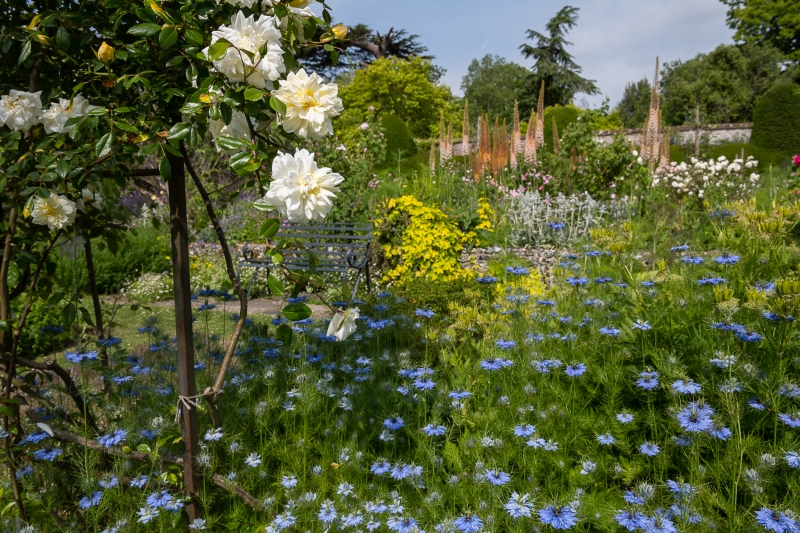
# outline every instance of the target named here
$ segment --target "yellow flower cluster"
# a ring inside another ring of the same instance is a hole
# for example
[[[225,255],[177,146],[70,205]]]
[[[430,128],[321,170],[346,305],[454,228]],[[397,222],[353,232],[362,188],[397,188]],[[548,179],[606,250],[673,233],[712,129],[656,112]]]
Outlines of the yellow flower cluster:
[[[480,198],[478,201],[478,209],[479,223],[475,229],[478,230],[484,230],[490,232],[494,232],[492,221],[495,214],[488,199],[484,198]]]
[[[375,236],[384,257],[384,282],[405,281],[413,279],[440,280],[452,280],[470,276],[471,272],[462,268],[458,260],[465,244],[476,237],[473,232],[465,233],[460,230],[455,222],[439,209],[426,206],[411,195],[386,200],[380,207],[379,212],[380,218],[375,220],[376,231]]]

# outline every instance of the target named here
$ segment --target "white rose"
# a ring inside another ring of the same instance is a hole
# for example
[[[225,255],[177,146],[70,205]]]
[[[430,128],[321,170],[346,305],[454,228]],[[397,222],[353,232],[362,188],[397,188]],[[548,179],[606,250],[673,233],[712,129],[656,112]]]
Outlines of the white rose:
[[[333,206],[333,199],[339,190],[336,186],[345,181],[343,177],[327,168],[318,168],[313,155],[303,148],[292,155],[279,152],[272,164],[273,180],[264,198],[266,202],[274,206],[292,222],[302,223],[324,219]]]
[[[33,208],[31,214],[33,223],[41,225],[46,225],[52,230],[63,228],[74,223],[76,212],[76,203],[63,196],[51,193],[48,198],[44,199],[39,197],[35,198],[33,202]]]
[[[89,104],[89,101],[80,95],[75,95],[70,106],[70,99],[60,99],[51,103],[49,109],[44,112],[40,120],[44,127],[47,133],[68,133],[73,126],[65,127],[65,123],[72,118],[83,117],[88,116],[89,111],[97,107]]]
[[[9,94],[5,95],[0,98],[0,123],[4,124],[13,130],[20,131],[27,133],[31,127],[38,123],[39,118],[42,114],[41,91],[34,93],[25,92],[23,91],[11,90]]]
[[[280,88],[271,93],[286,105],[286,115],[282,122],[284,130],[289,133],[294,133],[303,138],[310,137],[319,141],[325,136],[333,133],[331,118],[339,115],[343,109],[342,102],[338,95],[338,85],[331,83],[326,85],[316,73],[309,75],[302,69],[296,73],[289,73],[286,80],[280,80]]]
[[[263,15],[257,19],[252,15],[247,17],[240,11],[232,18],[230,26],[223,26],[212,33],[212,45],[222,38],[228,40],[233,46],[228,48],[223,57],[213,62],[214,68],[223,74],[232,82],[244,82],[261,89],[272,88],[272,81],[276,80],[286,71],[283,59],[283,52],[280,42],[281,38],[277,18]],[[265,57],[261,57],[259,50],[266,43],[267,52]],[[203,51],[208,58],[209,48]],[[244,51],[251,53],[252,59]]]
[[[344,312],[340,311],[336,312],[329,325],[327,332],[327,337],[334,336],[340,341],[344,340],[357,330],[356,321],[359,317],[360,311],[356,306],[355,308],[345,310]]]
[[[220,136],[224,136],[231,137],[238,140],[245,140],[251,143],[251,134],[247,116],[243,112],[236,110],[232,110],[232,118],[230,124],[226,124],[222,119],[214,120],[209,120],[209,131],[215,141]],[[223,150],[217,145],[218,152]]]
[[[82,190],[81,197],[76,203],[78,209],[85,212],[86,204],[90,205],[95,208],[102,209],[103,205],[103,197],[87,188]]]

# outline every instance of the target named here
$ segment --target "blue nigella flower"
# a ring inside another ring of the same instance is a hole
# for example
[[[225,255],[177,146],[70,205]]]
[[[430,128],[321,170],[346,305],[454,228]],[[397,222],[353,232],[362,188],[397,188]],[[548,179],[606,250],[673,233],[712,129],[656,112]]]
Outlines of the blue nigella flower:
[[[696,265],[700,264],[704,262],[704,258],[697,256],[689,256],[681,258],[681,261],[686,264]]]
[[[527,269],[523,267],[518,267],[508,266],[505,268],[505,272],[510,274],[517,275],[528,275],[529,273],[528,269]]]
[[[96,491],[89,496],[85,496],[79,500],[79,506],[85,510],[97,506],[102,498],[103,492],[101,491]]]
[[[479,283],[486,284],[490,284],[495,283],[499,281],[497,277],[491,276],[488,276],[484,277],[479,277],[475,280]]]
[[[441,436],[445,433],[447,428],[445,426],[429,424],[422,428],[422,431],[428,436]]]
[[[383,422],[384,427],[391,430],[399,430],[404,426],[404,422],[402,418],[398,417],[390,417]]]
[[[428,309],[417,309],[415,312],[416,316],[427,318],[432,318],[435,314],[432,310]]]
[[[472,514],[468,514],[455,519],[454,524],[461,533],[477,533],[483,528],[483,521],[478,517]]]
[[[494,470],[490,470],[486,469],[484,473],[485,479],[495,486],[499,486],[507,484],[511,480],[510,475],[502,471],[496,469]]]
[[[510,350],[516,347],[516,342],[512,340],[504,340],[500,339],[502,340],[497,340],[495,344],[499,348],[503,350]]]
[[[639,449],[642,454],[652,457],[656,456],[660,453],[660,449],[658,445],[648,442],[643,443],[645,444],[640,445]]]
[[[716,263],[724,265],[732,265],[738,263],[740,258],[738,255],[730,254],[723,254],[725,255],[715,257],[714,260]]]
[[[576,278],[578,277],[571,277],[566,280],[570,285],[575,286],[584,286],[588,284],[588,278],[584,277]]]
[[[689,245],[687,244],[683,244],[685,245],[675,246],[670,249],[671,253],[678,252],[686,251],[689,249]]]
[[[538,511],[539,519],[545,524],[549,525],[555,529],[560,530],[566,530],[570,529],[577,524],[577,514],[568,506],[558,508],[552,505]]]

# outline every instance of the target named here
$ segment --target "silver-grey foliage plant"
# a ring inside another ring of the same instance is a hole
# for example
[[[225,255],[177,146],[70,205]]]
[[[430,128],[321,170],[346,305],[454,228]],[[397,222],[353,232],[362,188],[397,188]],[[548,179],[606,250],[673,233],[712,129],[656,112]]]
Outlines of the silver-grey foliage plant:
[[[547,193],[543,196],[537,191],[529,191],[513,197],[509,201],[507,215],[512,227],[512,239],[517,246],[550,244],[561,245],[572,243],[588,235],[590,229],[598,225],[604,220],[617,220],[628,216],[630,202],[621,200],[602,202],[594,199],[587,194],[565,196],[562,192],[553,198]]]

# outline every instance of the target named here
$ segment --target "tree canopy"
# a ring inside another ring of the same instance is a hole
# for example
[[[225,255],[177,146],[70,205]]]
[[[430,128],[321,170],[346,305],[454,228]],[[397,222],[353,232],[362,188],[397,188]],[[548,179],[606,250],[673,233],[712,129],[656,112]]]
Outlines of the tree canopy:
[[[333,61],[329,52],[323,48],[316,46],[308,46],[302,50],[299,58],[300,62],[305,68],[331,80],[348,71],[359,68],[365,68],[375,60],[386,57],[396,57],[406,59],[412,56],[417,56],[431,61],[435,57],[427,54],[428,48],[419,42],[419,35],[409,34],[406,30],[390,28],[386,33],[382,34],[373,30],[367,25],[359,23],[349,29],[343,40],[337,43],[337,47],[344,50],[337,62]]]
[[[720,0],[729,7],[727,22],[732,29],[736,30],[735,39],[749,43],[768,44],[776,48],[788,59],[795,61],[800,61],[800,7],[795,0]]]
[[[622,97],[616,108],[619,114],[622,125],[626,128],[642,128],[648,115],[651,93],[651,83],[646,77],[637,82],[633,82],[626,84]]]
[[[461,87],[464,92],[464,96],[469,100],[471,110],[509,120],[513,119],[514,102],[529,72],[526,68],[496,55],[486,55],[481,60],[473,59],[468,68],[467,74],[462,78]]]
[[[438,133],[438,124],[441,110],[449,116],[456,108],[449,87],[438,84],[440,74],[430,61],[416,56],[407,59],[392,57],[377,59],[365,69],[356,71],[350,83],[341,87],[340,94],[346,110],[341,120],[345,122],[360,121],[367,115],[370,106],[374,107],[374,112],[379,115],[395,114],[405,122],[415,137],[426,138]]]
[[[565,6],[545,25],[546,35],[530,29],[526,31],[527,39],[536,41],[534,46],[524,43],[519,47],[523,56],[527,59],[535,59],[535,64],[525,83],[524,97],[521,101],[523,108],[529,110],[537,104],[540,84],[543,80],[546,86],[545,99],[545,106],[567,105],[576,93],[585,93],[591,95],[600,93],[594,82],[580,76],[582,69],[575,62],[573,57],[565,48],[573,43],[566,41],[566,34],[577,25],[579,7]]]
[[[752,120],[753,112],[757,99],[774,85],[776,80],[792,76],[792,71],[783,69],[781,64],[783,57],[779,51],[768,45],[745,44],[741,46],[733,45],[721,45],[708,54],[699,54],[690,60],[665,63],[662,73],[661,91],[662,97],[662,107],[665,124],[680,125],[694,122],[694,109],[700,107],[701,122],[709,123],[747,122]]]

